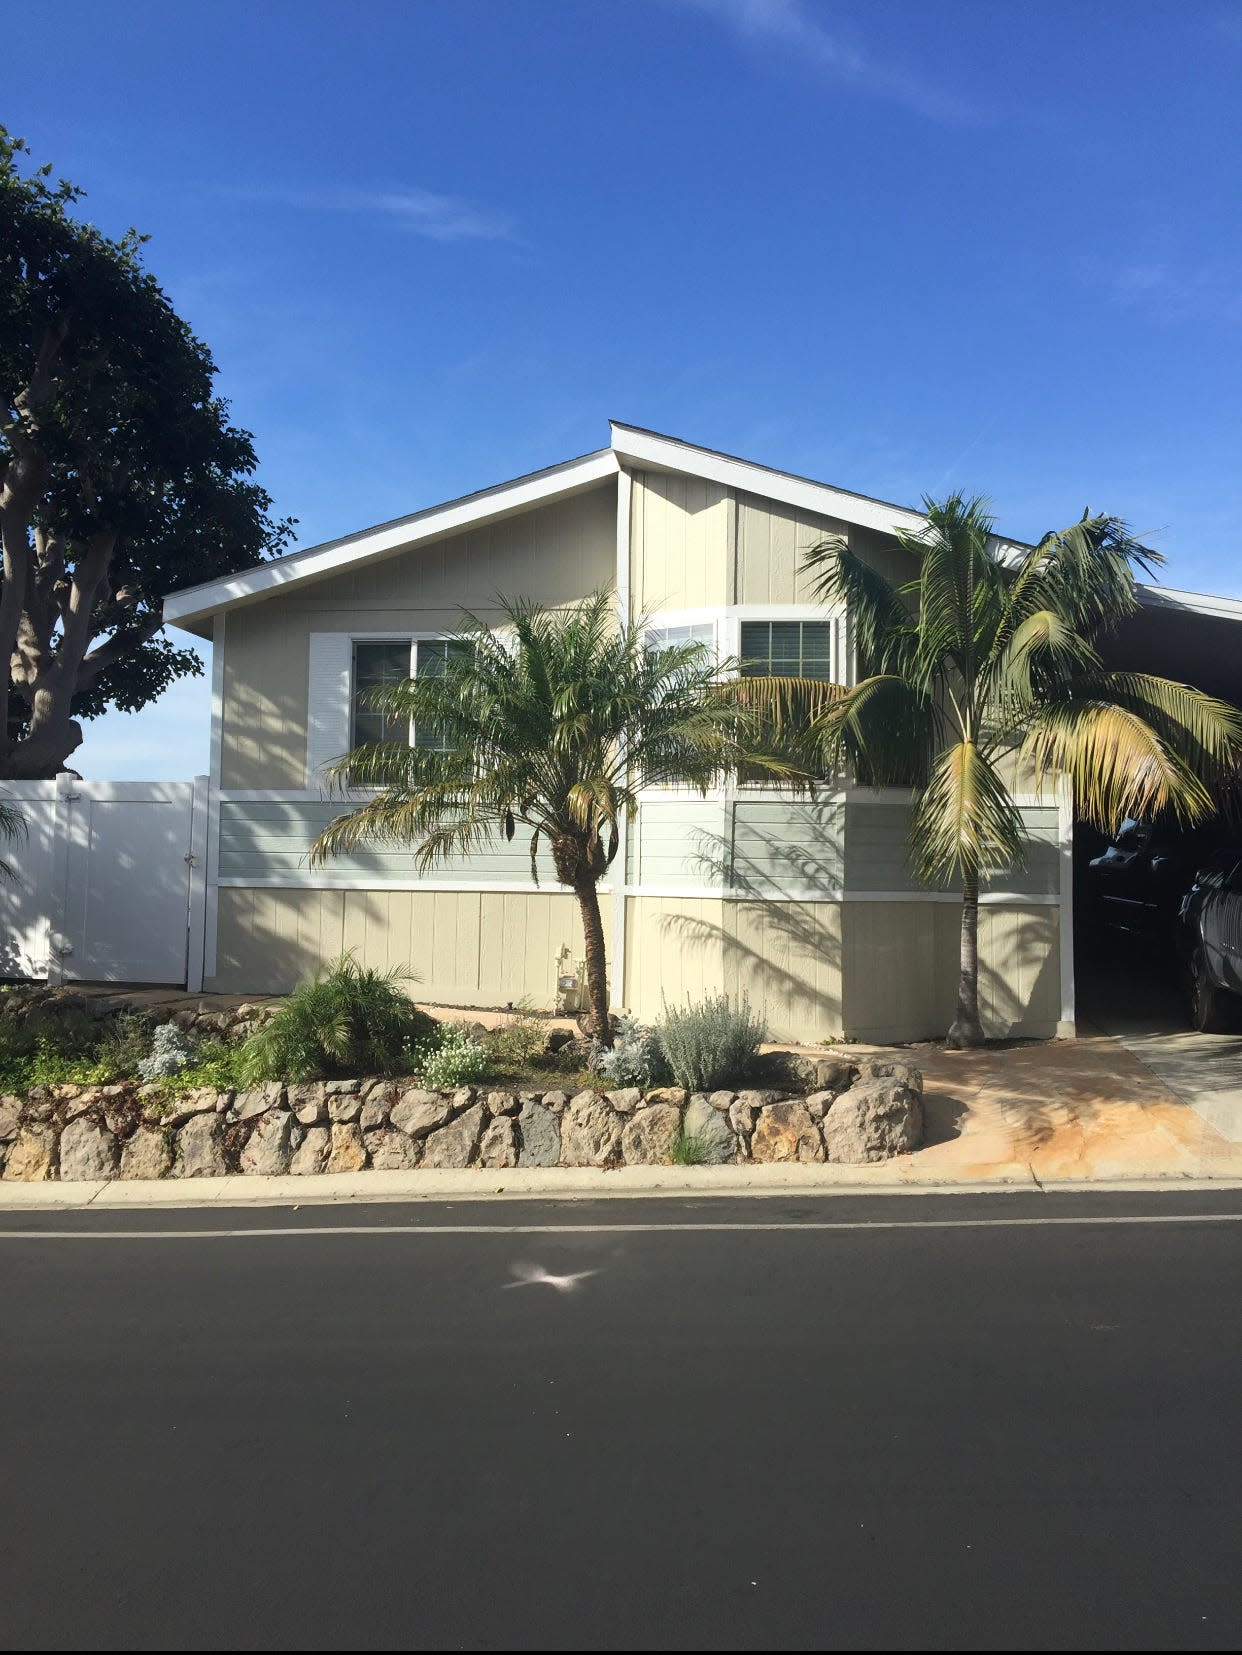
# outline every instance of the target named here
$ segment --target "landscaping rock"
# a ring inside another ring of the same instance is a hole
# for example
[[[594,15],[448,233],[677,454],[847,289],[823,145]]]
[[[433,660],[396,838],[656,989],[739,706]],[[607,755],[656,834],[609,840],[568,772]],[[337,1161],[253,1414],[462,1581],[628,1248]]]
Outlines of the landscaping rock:
[[[479,1164],[486,1167],[499,1168],[512,1168],[517,1166],[519,1149],[514,1121],[507,1116],[501,1115],[494,1118],[484,1131],[479,1147]]]
[[[319,1124],[327,1119],[327,1111],[322,1081],[290,1084],[286,1089],[287,1104],[299,1123],[305,1127]]]
[[[22,1109],[21,1100],[14,1096],[0,1097],[0,1142],[8,1142],[16,1138],[19,1132]]]
[[[215,1111],[219,1095],[213,1090],[204,1088],[173,1096],[162,1102],[158,1096],[159,1087],[152,1087],[150,1092],[144,1085],[139,1094],[155,1095],[148,1105],[147,1118],[157,1120],[160,1124],[175,1128],[197,1116]]]
[[[546,1035],[545,1050],[549,1053],[558,1053],[575,1038],[571,1030],[560,1028],[551,1028]]]
[[[293,1146],[292,1142],[293,1116],[288,1110],[271,1110],[261,1117],[240,1155],[241,1171],[246,1174],[265,1175],[280,1175],[288,1173]]]
[[[613,1109],[620,1114],[632,1114],[641,1104],[643,1096],[641,1090],[635,1087],[631,1087],[608,1092],[606,1096]]]
[[[709,1095],[708,1101],[714,1109],[727,1113],[734,1101],[737,1094],[729,1090],[716,1090]]]
[[[427,1138],[422,1164],[426,1167],[465,1168],[470,1164],[483,1122],[484,1110],[482,1104],[474,1104]]]
[[[561,1090],[552,1090],[542,1094],[542,1102],[544,1107],[551,1112],[558,1115],[562,1113],[568,1105],[569,1097],[567,1093]]]
[[[332,1093],[330,1089],[334,1083],[327,1084],[327,1107],[329,1118],[333,1123],[344,1124],[356,1123],[359,1119],[363,1105],[355,1083],[355,1090],[350,1093]]]
[[[746,1102],[739,1098],[730,1105],[728,1112],[728,1118],[734,1130],[739,1136],[746,1137],[752,1132],[759,1109],[756,1105]]]
[[[518,1097],[509,1091],[494,1091],[487,1094],[483,1102],[490,1116],[496,1117],[511,1115],[517,1112],[520,1106]]]
[[[477,1096],[477,1089],[472,1086],[464,1086],[457,1089],[452,1093],[451,1100],[452,1113],[456,1115],[469,1108],[475,1103]]]
[[[859,1078],[865,1080],[891,1079],[900,1083],[921,1096],[923,1089],[923,1079],[921,1071],[914,1065],[903,1059],[878,1059],[870,1058],[862,1061],[859,1067]]]
[[[830,1090],[824,1090],[811,1093],[805,1100],[805,1106],[812,1119],[819,1123],[838,1094]]]
[[[698,1095],[692,1099],[686,1110],[683,1127],[686,1137],[696,1139],[702,1148],[706,1164],[722,1164],[733,1160],[736,1149],[736,1137],[727,1113],[712,1105],[710,1099]]]
[[[178,1163],[176,1175],[182,1178],[224,1176],[228,1170],[223,1149],[223,1123],[212,1109],[212,1113],[196,1114],[178,1132]]]
[[[756,1110],[785,1099],[787,1094],[778,1089],[745,1089],[736,1093],[736,1103],[747,1105]]]
[[[371,1167],[380,1171],[399,1171],[412,1169],[418,1165],[419,1153],[417,1143],[400,1130],[389,1127],[368,1134],[364,1140],[369,1154]]]
[[[64,1116],[66,1123],[72,1122],[99,1106],[101,1099],[99,1088],[74,1089],[74,1094],[67,1097]]]
[[[897,1078],[880,1078],[859,1081],[833,1101],[824,1119],[823,1134],[829,1161],[847,1164],[861,1164],[883,1160],[918,1148],[923,1136],[923,1113],[920,1093]]]
[[[391,1110],[390,1118],[393,1125],[414,1139],[422,1139],[447,1122],[451,1111],[449,1100],[438,1093],[416,1089],[405,1091]]]
[[[622,1123],[605,1098],[591,1091],[583,1091],[569,1100],[561,1122],[561,1163],[566,1166],[605,1166],[615,1162],[620,1146]]]
[[[268,1082],[248,1091],[238,1093],[235,1100],[236,1115],[239,1120],[251,1119],[279,1106],[283,1101],[283,1088],[279,1083]]]
[[[763,1106],[756,1119],[751,1144],[752,1159],[761,1163],[796,1162],[822,1162],[825,1158],[824,1146],[817,1126],[803,1102],[792,1100]]]
[[[647,1091],[645,1095],[645,1102],[648,1107],[659,1105],[670,1105],[680,1109],[686,1105],[688,1093],[685,1089],[674,1087],[663,1087]]]
[[[290,1173],[297,1175],[311,1175],[321,1173],[325,1170],[331,1145],[331,1133],[326,1126],[316,1125],[308,1128],[302,1142],[293,1154],[289,1168]]]
[[[521,1141],[518,1165],[523,1166],[551,1167],[556,1165],[560,1156],[560,1134],[557,1118],[543,1103],[529,1101],[523,1104],[518,1119]]]
[[[326,1171],[333,1174],[361,1171],[366,1165],[366,1149],[359,1127],[353,1122],[338,1122],[332,1124],[330,1138],[331,1146]]]
[[[74,1181],[108,1179],[114,1175],[117,1161],[117,1149],[115,1137],[107,1128],[83,1117],[68,1124],[61,1135],[59,1157],[61,1181]]]
[[[386,1123],[388,1116],[388,1104],[382,1093],[371,1096],[362,1104],[358,1118],[358,1125],[363,1134],[376,1131]]]
[[[621,1154],[626,1165],[664,1165],[671,1161],[673,1148],[681,1129],[681,1109],[674,1104],[658,1102],[638,1111],[625,1122],[621,1136]]]
[[[21,1128],[11,1147],[4,1167],[3,1178],[8,1181],[39,1182],[53,1179],[57,1144],[55,1131],[48,1125],[36,1124]]]
[[[359,1093],[361,1082],[357,1079],[337,1079],[324,1082],[325,1093],[328,1098],[355,1095]]]
[[[167,1176],[172,1163],[172,1149],[164,1132],[140,1124],[123,1146],[120,1160],[119,1175],[121,1179],[159,1179]]]

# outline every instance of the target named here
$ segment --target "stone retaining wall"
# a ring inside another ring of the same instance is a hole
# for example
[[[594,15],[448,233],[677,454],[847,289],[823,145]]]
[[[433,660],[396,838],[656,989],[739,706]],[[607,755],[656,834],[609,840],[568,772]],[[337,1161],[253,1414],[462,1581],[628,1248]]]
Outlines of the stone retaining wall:
[[[866,1163],[909,1152],[923,1141],[920,1071],[902,1061],[867,1060],[858,1065],[836,1058],[812,1060],[815,1089],[807,1095],[752,1089],[689,1095],[680,1089],[516,1092],[469,1087],[431,1092],[390,1078],[264,1085],[242,1092],[201,1090],[173,1096],[158,1085],[60,1086],[0,1099],[0,1153],[4,1180],[193,1178],[230,1174],[300,1174],[432,1168],[591,1167],[668,1164],[676,1159],[715,1163],[811,1162]]]

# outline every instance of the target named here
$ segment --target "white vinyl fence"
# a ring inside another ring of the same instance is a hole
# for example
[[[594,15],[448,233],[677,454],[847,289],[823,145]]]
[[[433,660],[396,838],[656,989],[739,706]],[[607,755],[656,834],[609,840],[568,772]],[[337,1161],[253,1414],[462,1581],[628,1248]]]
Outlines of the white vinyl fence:
[[[2,783],[0,790],[26,819],[27,834],[0,850],[16,877],[0,884],[0,977],[152,984],[186,984],[188,960],[201,962],[206,890],[206,853],[209,787],[206,776],[191,782],[85,782],[63,774],[54,781]]]

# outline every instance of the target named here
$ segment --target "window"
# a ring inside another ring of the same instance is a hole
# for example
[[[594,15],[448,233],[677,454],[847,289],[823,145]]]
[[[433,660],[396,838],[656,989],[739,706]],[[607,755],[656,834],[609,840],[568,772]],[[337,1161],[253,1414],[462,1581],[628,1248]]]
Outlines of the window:
[[[800,677],[828,680],[832,677],[831,644],[831,623],[827,621],[742,621],[740,631],[740,659],[742,675]]]
[[[650,653],[666,648],[694,643],[702,644],[712,650],[715,640],[715,628],[712,622],[685,625],[652,627],[647,629],[645,636],[646,648]]]
[[[353,647],[353,698],[351,746],[403,739],[403,723],[368,703],[367,697],[372,690],[397,684],[410,676],[411,648],[409,642],[358,642]]]
[[[380,741],[406,741],[422,747],[443,748],[443,739],[435,729],[411,730],[406,723],[367,703],[369,691],[399,683],[413,675],[435,674],[443,671],[446,661],[469,649],[468,643],[448,639],[425,639],[414,642],[356,642],[353,648],[353,694],[351,746]]]

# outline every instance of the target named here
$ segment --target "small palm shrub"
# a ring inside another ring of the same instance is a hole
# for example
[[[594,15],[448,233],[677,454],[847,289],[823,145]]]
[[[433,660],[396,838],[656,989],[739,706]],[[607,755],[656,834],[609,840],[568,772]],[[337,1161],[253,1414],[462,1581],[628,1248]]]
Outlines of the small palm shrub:
[[[667,1071],[659,1041],[654,1030],[639,1024],[634,1018],[627,1016],[619,1019],[613,1045],[609,1048],[597,1046],[591,1055],[590,1068],[615,1088],[636,1087],[647,1088],[666,1078]]]
[[[481,1078],[490,1066],[489,1053],[463,1029],[449,1028],[436,1039],[424,1043],[411,1050],[411,1067],[420,1077],[424,1085],[433,1090],[453,1088]]]
[[[239,1072],[246,1084],[268,1079],[299,1080],[408,1072],[413,1067],[412,1052],[417,1043],[433,1037],[435,1021],[412,1004],[400,986],[406,975],[398,971],[382,972],[360,966],[352,954],[344,954],[291,994],[262,1028],[247,1038],[240,1053]]]
[[[692,1091],[711,1091],[745,1076],[767,1034],[765,1021],[752,1011],[745,993],[736,1004],[723,994],[681,1008],[666,1008],[656,1032],[665,1058],[677,1085]]]

